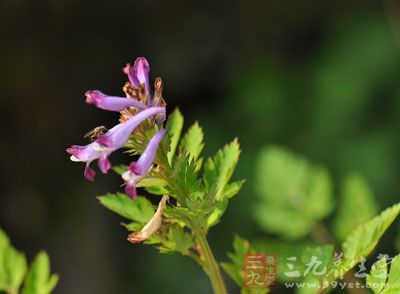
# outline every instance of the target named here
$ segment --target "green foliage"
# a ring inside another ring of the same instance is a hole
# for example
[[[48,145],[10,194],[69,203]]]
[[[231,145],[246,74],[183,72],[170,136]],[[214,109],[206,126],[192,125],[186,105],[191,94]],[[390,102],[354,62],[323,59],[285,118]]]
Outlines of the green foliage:
[[[23,294],[44,294],[51,293],[57,283],[58,279],[58,275],[50,275],[50,268],[48,256],[45,252],[40,252],[38,256],[31,266],[27,274],[27,263],[24,254],[12,247],[6,234],[0,228],[0,292],[4,291],[11,294],[18,293],[23,281],[24,283],[24,287],[22,291]]]
[[[206,236],[208,229],[218,223],[228,206],[228,201],[239,192],[244,182],[243,180],[230,182],[232,176],[240,155],[240,148],[237,138],[228,144],[213,157],[207,159],[203,168],[203,159],[201,155],[204,145],[204,132],[196,121],[181,138],[184,119],[177,108],[169,117],[166,125],[167,135],[158,148],[154,166],[141,178],[137,180],[136,188],[142,187],[152,194],[161,195],[168,195],[172,202],[168,205],[164,202],[160,202],[156,212],[150,201],[143,197],[138,197],[134,200],[121,193],[104,195],[99,197],[100,204],[132,222],[123,225],[130,231],[135,231],[127,238],[131,243],[142,242],[153,245],[162,253],[170,253],[177,252],[191,257],[203,267],[210,278],[214,279],[213,288],[217,287],[220,291],[224,291],[223,281],[216,282],[215,279],[221,279],[218,267],[206,241]],[[143,152],[150,137],[156,131],[154,127],[147,130],[143,129],[134,134],[126,144],[127,154],[138,155]],[[113,169],[121,175],[126,167],[117,167]]]
[[[357,226],[371,219],[378,211],[376,202],[375,202],[372,191],[362,177],[356,174],[351,174],[345,178],[338,207],[338,211],[334,221],[334,232],[338,240],[343,241],[352,230]]]
[[[332,209],[332,184],[327,172],[323,169],[312,166],[304,159],[286,150],[276,147],[268,147],[262,151],[258,161],[257,172],[257,183],[256,188],[261,200],[255,209],[257,222],[269,232],[277,233],[285,238],[298,238],[310,235],[317,241],[328,242],[336,242],[326,229],[319,230],[315,229],[324,226],[320,221],[328,216]],[[400,213],[400,204],[395,205],[373,218],[377,211],[377,207],[372,192],[361,176],[353,173],[345,178],[341,191],[341,197],[337,213],[333,221],[334,232],[339,242],[345,240],[342,246],[343,257],[338,261],[333,258],[333,244],[314,248],[305,248],[300,245],[297,251],[281,240],[278,248],[266,243],[263,248],[258,245],[254,247],[265,252],[277,252],[281,260],[287,259],[289,255],[302,257],[300,261],[292,262],[298,272],[307,271],[307,264],[314,255],[320,263],[318,268],[327,268],[327,275],[317,276],[313,275],[295,278],[286,278],[282,272],[278,271],[279,281],[316,282],[322,285],[326,282],[334,281],[348,272],[371,253],[384,233]],[[314,289],[305,288],[298,290],[298,293],[313,293]],[[279,266],[287,269],[286,265],[280,262]]]
[[[248,241],[236,235],[233,242],[233,252],[227,254],[231,262],[224,262],[220,264],[225,271],[235,282],[239,286],[243,286],[243,277],[242,273],[243,265],[244,255],[250,252],[250,246]]]
[[[176,149],[178,145],[182,130],[184,121],[184,119],[182,115],[179,110],[180,109],[175,109],[173,113],[169,116],[166,126],[167,131],[170,139],[169,149],[167,153],[167,157],[170,165],[175,154]]]
[[[374,293],[382,293],[382,290],[385,288],[386,284],[387,277],[388,271],[388,266],[385,258],[383,258],[379,260],[372,266],[370,274],[367,275],[366,281],[368,286],[372,289]]]
[[[188,207],[190,200],[195,201],[200,198],[202,198],[203,192],[201,185],[200,179],[198,177],[198,171],[196,167],[196,163],[183,154],[180,154],[176,159],[173,165],[173,169],[167,176],[168,180],[168,184],[171,196],[177,197],[176,198],[183,206]]]
[[[204,134],[201,128],[197,122],[188,130],[188,131],[182,139],[180,145],[181,149],[188,155],[191,160],[197,160],[204,146],[203,139],[204,141]]]
[[[181,227],[177,226],[171,226],[166,237],[166,240],[157,248],[159,249],[161,253],[166,253],[179,252],[183,254],[187,254],[192,246],[193,246],[194,241],[191,235],[184,231]]]
[[[343,249],[344,257],[349,260],[352,259],[358,260],[361,257],[367,257],[375,247],[382,236],[388,228],[394,221],[400,213],[400,204],[397,204],[387,209],[380,214],[364,224],[363,224],[358,227],[348,236],[346,240],[343,244]]]
[[[240,152],[240,148],[237,139],[236,139],[226,146],[221,150],[218,151],[216,155],[212,158],[208,159],[205,165],[204,172],[204,180],[205,186],[208,191],[215,187],[215,197],[217,201],[222,200],[227,197],[226,189],[229,181],[236,166],[239,158]]]
[[[298,238],[304,236],[309,232],[316,222],[329,215],[333,208],[332,187],[331,180],[327,171],[323,168],[310,165],[304,158],[298,156],[287,150],[274,146],[265,148],[261,151],[257,165],[256,180],[256,187],[260,200],[255,209],[255,217],[261,227],[267,231],[279,234],[286,238]]]
[[[347,238],[342,247],[344,258],[342,262],[333,267],[329,274],[329,279],[333,280],[337,278],[342,274],[345,273],[351,269],[364,258],[368,256],[376,246],[382,236],[400,213],[400,203],[387,209],[380,214],[369,221],[357,227]]]
[[[309,241],[285,242],[281,240],[267,238],[263,238],[258,240],[252,241],[251,246],[255,251],[260,252],[268,253],[277,255],[278,259],[278,280],[282,282],[295,282],[300,280],[298,278],[290,277],[285,274],[288,270],[288,258],[296,257],[296,261],[290,261],[294,266],[295,269],[301,272],[305,272],[305,267],[301,257],[302,257],[306,249],[315,245]]]
[[[387,262],[385,258],[381,259],[373,265],[370,274],[366,277],[368,287],[372,289],[374,293],[379,294],[396,294],[400,292],[400,255],[398,255],[393,258],[391,264],[390,271],[388,274],[388,266]]]
[[[20,287],[26,274],[27,266],[26,258],[23,254],[12,247],[5,233],[0,229],[0,291],[2,290],[11,293],[16,293]]]
[[[129,197],[121,193],[115,194],[108,194],[103,196],[99,196],[98,199],[102,205],[121,216],[139,224],[146,224],[151,218],[154,214],[155,211],[150,201],[144,197],[138,196],[136,200],[132,201]]]
[[[233,247],[234,251],[227,254],[231,262],[222,262],[221,265],[224,270],[232,279],[239,287],[242,287],[244,283],[243,276],[243,269],[244,265],[243,263],[245,254],[252,252],[248,241],[236,235],[233,242]],[[269,289],[267,288],[252,289],[242,288],[241,290],[241,294],[264,294],[269,293]]]
[[[40,251],[33,262],[27,275],[24,287],[21,294],[44,294],[51,293],[58,281],[58,275],[51,275],[49,257],[45,252]]]

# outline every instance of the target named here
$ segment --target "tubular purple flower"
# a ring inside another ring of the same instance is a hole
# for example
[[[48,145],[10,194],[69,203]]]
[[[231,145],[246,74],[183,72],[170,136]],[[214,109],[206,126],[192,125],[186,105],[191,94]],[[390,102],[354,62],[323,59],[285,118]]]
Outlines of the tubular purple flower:
[[[97,140],[98,143],[104,146],[115,150],[121,148],[126,142],[129,138],[135,128],[146,119],[153,115],[161,113],[165,113],[165,108],[161,107],[150,107],[138,113],[128,120],[115,126],[106,133],[100,136]]]
[[[146,105],[134,99],[114,96],[109,96],[97,90],[90,90],[85,93],[86,99],[86,104],[94,104],[99,108],[104,110],[115,111],[119,112],[130,107],[133,107],[142,110],[147,108]]]
[[[90,181],[93,181],[96,174],[94,170],[90,167],[91,162],[99,158],[102,154],[100,150],[101,150],[101,147],[97,142],[93,142],[85,146],[81,146],[75,145],[72,146],[65,151],[70,154],[71,154],[71,160],[77,162],[86,162],[86,165],[84,173],[85,178]]]
[[[145,120],[153,115],[165,112],[165,108],[159,107],[151,107],[140,112],[125,122],[118,124],[101,136],[95,141],[85,146],[74,145],[67,149],[67,153],[71,154],[71,161],[86,162],[86,166],[84,174],[89,181],[93,181],[95,176],[95,171],[89,167],[92,161],[99,159],[98,164],[99,168],[103,173],[107,173],[111,166],[108,156],[113,152],[122,147],[129,139],[134,129]]]
[[[134,200],[136,197],[136,183],[150,170],[155,158],[157,150],[159,145],[166,133],[165,129],[156,133],[148,143],[143,153],[137,161],[132,162],[127,170],[123,173],[122,177],[126,184],[125,189],[125,193]]]
[[[143,57],[138,57],[135,61],[133,67],[129,64],[128,64],[123,68],[123,72],[128,75],[129,80],[132,85],[136,88],[141,84],[144,84],[146,93],[148,97],[149,102],[150,100],[150,96],[149,75],[150,67],[148,61]]]

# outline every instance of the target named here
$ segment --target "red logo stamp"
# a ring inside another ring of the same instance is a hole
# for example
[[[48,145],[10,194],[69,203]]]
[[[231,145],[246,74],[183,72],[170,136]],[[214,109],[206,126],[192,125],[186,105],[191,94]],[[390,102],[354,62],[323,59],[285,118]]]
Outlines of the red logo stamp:
[[[272,254],[258,253],[249,253],[244,256],[243,271],[243,288],[271,288],[277,284],[277,277],[278,257]]]

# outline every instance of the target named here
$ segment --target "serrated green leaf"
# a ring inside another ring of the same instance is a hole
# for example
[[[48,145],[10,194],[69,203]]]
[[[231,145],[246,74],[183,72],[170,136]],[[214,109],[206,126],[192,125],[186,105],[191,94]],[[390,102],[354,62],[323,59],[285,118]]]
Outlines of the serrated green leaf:
[[[207,227],[210,227],[216,225],[220,220],[220,219],[226,210],[228,205],[228,199],[223,200],[218,202],[217,203],[215,208],[207,219]]]
[[[178,226],[171,226],[168,232],[167,236],[167,240],[163,242],[159,249],[161,253],[164,253],[179,252],[183,254],[186,254],[193,245],[194,241],[190,233],[186,232],[181,228]]]
[[[249,253],[251,251],[249,242],[247,240],[243,239],[236,235],[233,242],[233,247],[234,251],[227,254],[231,262],[222,262],[221,266],[224,270],[240,288],[241,286],[241,294],[262,294],[269,293],[269,288],[253,288],[253,289],[243,287],[243,272],[244,265],[243,263],[245,254]]]
[[[332,269],[328,274],[331,280],[338,278],[342,273],[346,273],[358,263],[368,256],[376,246],[380,239],[389,227],[394,221],[400,213],[400,203],[385,210],[379,215],[367,222],[357,227],[347,238],[342,247],[344,258],[342,263]]]
[[[9,291],[14,290],[10,292],[17,292],[21,285],[25,276],[27,269],[27,264],[25,256],[23,253],[17,251],[17,250],[10,246],[6,249],[5,254],[4,263],[6,282],[7,286],[6,287]]]
[[[400,293],[400,255],[396,255],[392,260],[389,273],[388,272],[388,267],[386,259],[381,259],[373,265],[370,274],[368,274],[366,279],[368,287],[372,289],[374,293],[379,294],[396,294]]]
[[[243,275],[242,275],[244,255],[250,251],[250,246],[248,241],[236,235],[233,242],[233,247],[234,251],[227,254],[231,262],[222,262],[221,265],[224,270],[235,282],[239,286],[243,286]]]
[[[50,268],[50,264],[48,256],[44,251],[38,253],[35,259],[31,265],[28,273],[26,277],[22,294],[47,294],[52,292],[58,281],[58,276],[54,274],[51,276]]]
[[[204,134],[201,128],[198,123],[197,121],[194,125],[192,125],[182,139],[180,144],[180,148],[189,156],[190,160],[197,160],[204,146],[203,142],[204,138]]]
[[[215,198],[218,202],[223,199],[223,193],[226,186],[227,186],[230,179],[237,164],[240,154],[240,147],[236,138],[229,144],[225,145],[223,149],[218,151],[214,158],[210,158],[206,161],[204,169],[204,180],[205,186],[207,190],[211,190],[212,185],[216,185],[216,193]]]
[[[310,165],[305,159],[296,155],[289,151],[279,147],[272,146],[264,149],[260,154],[258,160],[256,176],[256,190],[260,200],[254,208],[256,219],[261,227],[266,231],[279,234],[286,238],[298,238],[308,234],[314,224],[329,215],[333,208],[332,185],[330,177],[328,173],[325,169],[315,166]]]
[[[385,286],[387,278],[388,270],[387,263],[385,258],[383,258],[378,261],[372,266],[370,274],[367,275],[366,280],[368,286],[372,289],[374,293],[381,293],[381,292]]]
[[[166,179],[151,177],[145,177],[137,183],[137,188],[142,187],[144,187],[149,193],[157,195],[162,195],[169,194],[169,192],[166,186],[169,184],[164,180]]]
[[[225,188],[221,196],[222,199],[227,199],[231,198],[237,194],[241,189],[243,185],[245,182],[245,180],[240,180],[228,184]]]
[[[107,208],[123,217],[138,223],[141,224],[146,224],[151,218],[154,215],[155,211],[150,201],[144,197],[139,196],[134,200],[130,199],[127,195],[120,193],[115,194],[107,194],[103,196],[99,196],[98,198],[101,204]]]
[[[0,230],[0,291],[4,291],[12,293],[17,293],[21,285],[27,269],[27,263],[24,254],[18,251],[12,247],[7,236],[4,231]]]
[[[358,259],[361,257],[367,257],[375,247],[378,242],[382,236],[388,228],[398,216],[400,212],[400,203],[389,208],[382,212],[382,213],[366,223],[358,227],[348,236],[346,240],[343,244],[343,249],[344,255],[346,259]]]
[[[184,119],[182,115],[179,110],[180,109],[175,109],[173,113],[169,116],[166,125],[167,132],[170,139],[170,144],[169,149],[167,155],[168,161],[171,165],[173,158],[175,154],[176,149],[178,145],[182,130],[184,121]]]
[[[400,293],[400,255],[396,255],[392,260],[392,262],[390,268],[389,275],[387,283],[387,289],[382,293],[392,294],[396,294]]]
[[[378,211],[377,205],[374,199],[373,194],[370,188],[361,176],[356,174],[352,174],[347,176],[343,185],[342,191],[337,214],[334,221],[334,231],[337,238],[342,242],[354,228],[372,218]],[[353,212],[357,211],[357,213]]]
[[[177,157],[173,165],[173,169],[171,173],[167,177],[168,181],[168,185],[172,192],[174,192],[170,195],[176,197],[179,203],[185,206],[189,205],[191,200],[197,202],[197,199],[202,197],[204,193],[202,187],[201,182],[198,178],[198,171],[194,162],[190,160],[187,156],[179,155],[181,156]]]

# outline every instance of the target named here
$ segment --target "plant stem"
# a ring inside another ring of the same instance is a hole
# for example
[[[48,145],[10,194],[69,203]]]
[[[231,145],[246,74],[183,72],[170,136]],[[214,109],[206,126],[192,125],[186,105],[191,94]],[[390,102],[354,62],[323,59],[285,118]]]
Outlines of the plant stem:
[[[199,252],[200,257],[202,261],[203,267],[209,278],[211,282],[214,294],[227,294],[227,292],[221,273],[219,266],[213,254],[206,238],[206,232],[202,229],[193,230],[196,240],[197,251]]]

